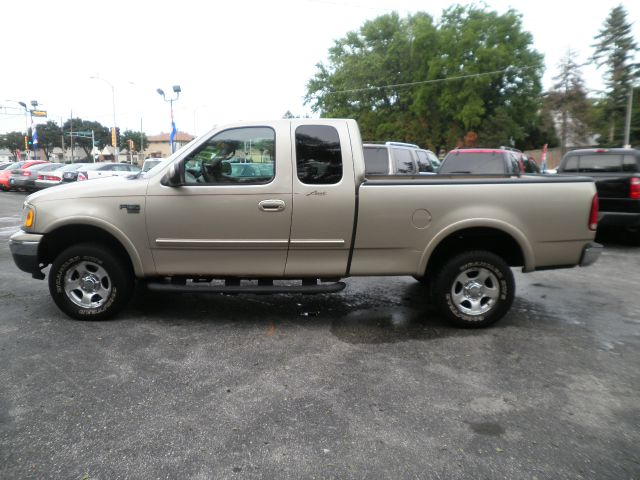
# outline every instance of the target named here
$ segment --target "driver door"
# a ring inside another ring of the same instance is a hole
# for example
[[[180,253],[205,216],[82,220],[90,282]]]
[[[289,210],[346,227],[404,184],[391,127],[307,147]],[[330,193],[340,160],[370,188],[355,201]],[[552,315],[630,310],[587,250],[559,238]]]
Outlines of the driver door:
[[[146,213],[149,242],[158,274],[163,275],[259,276],[272,277],[283,276],[289,242],[292,206],[292,187],[290,167],[285,164],[290,161],[291,146],[288,125],[230,128],[216,133],[179,164],[184,170],[184,186],[174,187],[162,185],[159,180],[150,182],[147,196]]]

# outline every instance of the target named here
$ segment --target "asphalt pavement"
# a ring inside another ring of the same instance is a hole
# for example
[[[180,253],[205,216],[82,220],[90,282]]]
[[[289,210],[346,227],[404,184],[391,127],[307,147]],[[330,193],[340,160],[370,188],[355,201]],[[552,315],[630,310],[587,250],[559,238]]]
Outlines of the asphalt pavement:
[[[17,227],[24,194],[0,192],[0,479],[225,479],[232,478],[303,479],[640,479],[640,249],[606,237],[604,254],[595,266],[516,275],[517,297],[511,313],[492,328],[471,331],[452,328],[429,306],[421,286],[410,277],[347,279],[347,290],[335,295],[218,296],[153,294],[139,287],[130,305],[116,319],[104,322],[79,322],[63,316],[49,297],[46,281],[34,280],[13,265],[6,241]]]

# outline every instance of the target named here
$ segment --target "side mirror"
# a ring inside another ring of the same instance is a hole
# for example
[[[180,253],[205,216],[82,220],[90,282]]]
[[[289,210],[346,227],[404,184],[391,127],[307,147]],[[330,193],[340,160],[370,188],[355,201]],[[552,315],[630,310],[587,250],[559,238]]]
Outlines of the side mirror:
[[[178,187],[184,185],[184,180],[181,175],[182,167],[182,162],[173,162],[170,166],[167,172],[164,176],[161,181],[162,185],[173,187]]]

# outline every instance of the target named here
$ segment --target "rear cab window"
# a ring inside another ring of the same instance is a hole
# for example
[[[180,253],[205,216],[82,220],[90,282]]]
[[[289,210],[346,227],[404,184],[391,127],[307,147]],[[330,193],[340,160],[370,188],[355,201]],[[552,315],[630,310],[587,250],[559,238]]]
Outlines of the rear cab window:
[[[305,184],[336,184],[341,181],[343,173],[343,162],[338,131],[334,127],[325,125],[304,125],[298,127],[295,132],[296,162],[298,179]]]

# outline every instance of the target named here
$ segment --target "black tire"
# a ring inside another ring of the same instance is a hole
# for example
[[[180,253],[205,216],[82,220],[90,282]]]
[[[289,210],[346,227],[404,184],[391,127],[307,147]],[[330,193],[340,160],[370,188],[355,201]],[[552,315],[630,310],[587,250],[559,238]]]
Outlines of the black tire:
[[[513,302],[515,294],[515,284],[513,274],[509,266],[502,258],[495,254],[487,251],[473,251],[459,254],[446,263],[435,277],[433,294],[436,305],[441,313],[456,326],[467,328],[479,328],[488,326],[501,319],[509,310]]]
[[[79,244],[65,250],[57,256],[52,265],[49,274],[49,288],[51,296],[58,307],[70,317],[81,320],[104,320],[114,316],[125,306],[133,291],[134,281],[133,274],[125,261],[106,246],[87,244]]]
[[[431,282],[429,277],[424,276],[420,277],[415,275],[413,275],[413,278],[418,282],[425,286],[430,286]]]

